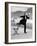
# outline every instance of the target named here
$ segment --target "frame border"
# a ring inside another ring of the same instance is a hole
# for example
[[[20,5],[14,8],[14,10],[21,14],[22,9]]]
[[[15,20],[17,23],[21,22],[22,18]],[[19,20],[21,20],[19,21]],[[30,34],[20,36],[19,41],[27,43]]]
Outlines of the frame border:
[[[5,44],[15,44],[26,43],[35,43],[36,41],[36,3],[29,3],[17,2],[5,2]],[[30,5],[35,5],[35,41],[31,41],[25,42],[18,42],[8,43],[8,4],[19,4]]]

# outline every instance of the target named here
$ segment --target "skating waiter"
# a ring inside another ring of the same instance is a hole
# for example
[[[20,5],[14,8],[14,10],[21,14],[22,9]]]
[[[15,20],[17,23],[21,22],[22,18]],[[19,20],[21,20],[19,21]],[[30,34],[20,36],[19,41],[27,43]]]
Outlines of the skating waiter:
[[[23,18],[24,19],[20,20],[20,23],[18,23],[24,25],[24,33],[26,33],[26,22],[28,18],[29,20],[29,17],[28,16],[24,14],[23,16],[19,16]]]

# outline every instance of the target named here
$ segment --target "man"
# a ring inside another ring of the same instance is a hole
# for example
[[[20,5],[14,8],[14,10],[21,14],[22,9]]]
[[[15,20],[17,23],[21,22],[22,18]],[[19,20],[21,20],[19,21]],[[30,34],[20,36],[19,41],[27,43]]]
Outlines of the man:
[[[29,20],[29,17],[28,16],[24,14],[24,16],[19,16],[23,18],[24,19],[20,20],[19,25],[22,25],[20,24],[24,25],[24,33],[26,33],[26,22],[28,18]]]

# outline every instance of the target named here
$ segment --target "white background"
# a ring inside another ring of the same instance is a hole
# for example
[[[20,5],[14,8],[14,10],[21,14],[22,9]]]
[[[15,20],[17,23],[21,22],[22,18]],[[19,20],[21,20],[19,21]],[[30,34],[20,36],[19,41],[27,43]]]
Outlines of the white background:
[[[23,44],[8,44],[8,45],[4,43],[4,40],[5,40],[5,3],[4,3],[5,1],[12,1],[12,2],[36,3],[37,4],[37,0],[0,0],[0,46],[37,46],[37,37],[36,37],[36,43],[23,43]],[[37,20],[37,15],[36,15],[36,20]],[[36,28],[36,33],[37,33],[37,28]],[[36,8],[36,12],[37,12],[37,8]],[[36,24],[36,27],[37,27],[37,24]],[[37,7],[37,5],[36,6]],[[37,21],[36,22],[37,23]],[[36,35],[37,36],[37,34]]]

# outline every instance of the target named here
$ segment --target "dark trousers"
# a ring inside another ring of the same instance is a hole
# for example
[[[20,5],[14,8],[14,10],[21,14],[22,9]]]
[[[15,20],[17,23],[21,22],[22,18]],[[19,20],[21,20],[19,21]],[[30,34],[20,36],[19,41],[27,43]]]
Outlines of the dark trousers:
[[[24,33],[26,33],[26,21],[19,21],[21,22],[17,25],[22,25],[20,24],[24,25]]]
[[[24,33],[26,33],[26,23],[24,26]]]

